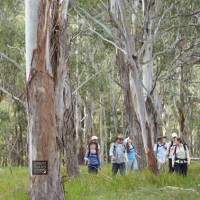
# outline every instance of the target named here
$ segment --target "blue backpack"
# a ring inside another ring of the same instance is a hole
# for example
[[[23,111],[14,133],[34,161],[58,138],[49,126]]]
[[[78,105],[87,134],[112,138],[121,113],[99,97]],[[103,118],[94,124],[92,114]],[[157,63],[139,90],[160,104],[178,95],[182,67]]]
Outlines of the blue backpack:
[[[92,141],[93,142],[90,142],[88,146],[88,150],[87,157],[89,162],[88,165],[93,166],[98,166],[100,165],[99,154],[98,144],[97,143]],[[95,144],[95,147],[96,153],[91,153],[91,151],[90,146],[93,144]]]

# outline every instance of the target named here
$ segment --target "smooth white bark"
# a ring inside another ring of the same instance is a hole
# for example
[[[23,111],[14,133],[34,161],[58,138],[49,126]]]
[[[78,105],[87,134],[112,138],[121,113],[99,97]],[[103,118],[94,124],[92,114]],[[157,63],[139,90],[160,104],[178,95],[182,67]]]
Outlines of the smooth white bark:
[[[143,61],[145,64],[143,66],[143,84],[145,88],[144,91],[145,98],[149,95],[152,89],[153,85],[153,66],[152,49],[152,44],[150,40],[147,43],[145,50]]]
[[[37,45],[37,32],[38,20],[39,0],[33,0],[35,1],[30,0],[26,0],[25,3],[25,31],[26,59],[26,80],[28,81],[31,68],[31,64],[32,60],[33,50],[36,49]],[[36,150],[32,145],[36,142],[32,141],[34,140],[32,136],[32,128],[33,122],[31,121],[29,121],[29,126],[28,124],[29,132],[29,137],[28,135],[29,143],[29,158],[33,158],[31,159],[29,159],[30,175],[32,175],[32,160],[35,160],[36,158]]]
[[[38,19],[39,1],[40,0],[25,0],[25,37],[26,55],[26,80],[28,80],[31,68],[31,64],[33,52],[34,49],[36,49],[37,45],[36,46],[37,40],[37,33]]]

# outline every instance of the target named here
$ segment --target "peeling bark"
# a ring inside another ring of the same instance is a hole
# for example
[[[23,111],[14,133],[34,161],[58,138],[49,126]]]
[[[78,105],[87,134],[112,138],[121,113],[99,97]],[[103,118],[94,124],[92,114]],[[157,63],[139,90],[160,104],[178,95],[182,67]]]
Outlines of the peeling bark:
[[[64,200],[64,192],[61,184],[60,169],[60,142],[62,137],[64,120],[64,111],[66,116],[67,111],[64,106],[69,107],[72,101],[68,102],[70,95],[69,85],[65,84],[68,79],[66,68],[66,47],[62,46],[62,40],[66,38],[65,33],[66,24],[61,15],[61,8],[60,1],[53,0],[51,1],[39,0],[31,1],[27,0],[26,3],[26,20],[26,34],[28,39],[26,41],[27,63],[26,67],[27,81],[27,98],[28,120],[29,142],[29,158],[30,180],[30,199],[35,200],[41,199],[56,200]],[[48,160],[48,175],[32,175],[32,160]],[[33,27],[33,31],[28,29],[29,25]],[[31,43],[29,39],[33,39]],[[65,94],[67,94],[67,99]]]

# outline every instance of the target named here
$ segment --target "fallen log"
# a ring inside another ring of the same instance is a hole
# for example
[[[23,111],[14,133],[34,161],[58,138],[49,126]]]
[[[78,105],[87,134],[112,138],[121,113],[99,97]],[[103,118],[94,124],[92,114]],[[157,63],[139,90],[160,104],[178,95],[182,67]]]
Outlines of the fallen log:
[[[197,191],[193,188],[184,188],[172,186],[166,186],[160,189],[163,190],[178,190],[191,192],[195,192]]]
[[[200,158],[196,158],[192,157],[189,159],[194,160],[200,160]]]

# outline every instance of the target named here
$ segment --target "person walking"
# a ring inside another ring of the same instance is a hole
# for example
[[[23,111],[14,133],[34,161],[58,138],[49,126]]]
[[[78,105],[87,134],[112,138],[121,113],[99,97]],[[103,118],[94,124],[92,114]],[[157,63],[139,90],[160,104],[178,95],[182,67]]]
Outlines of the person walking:
[[[175,140],[178,136],[177,133],[173,132],[172,135],[172,140],[168,143],[167,154],[168,159],[169,163],[169,173],[173,173],[174,171],[174,167],[172,165],[172,160],[174,152],[176,145]]]
[[[98,172],[99,167],[100,169],[100,163],[99,154],[98,143],[94,142],[96,141],[91,141],[88,146],[88,149],[85,155],[85,156],[84,160],[85,158],[86,163],[88,166],[88,173],[90,173],[97,174]]]
[[[175,146],[174,155],[172,161],[172,166],[174,166],[174,169],[175,173],[180,174],[184,176],[188,175],[187,174],[188,168],[189,163],[190,165],[190,159],[189,150],[187,144],[183,143],[180,137],[176,137],[178,138],[175,138],[176,148]]]
[[[128,172],[129,170],[129,172],[134,170],[136,157],[134,156],[136,155],[134,145],[133,147],[132,140],[130,139],[128,139],[126,145],[127,156],[128,160],[126,164],[126,168]]]
[[[164,140],[164,138],[167,138],[164,136],[158,136],[157,139],[157,144],[154,145],[154,150],[157,161],[158,169],[161,170],[161,169],[164,165],[166,162],[167,146]]]
[[[118,135],[116,139],[115,143],[112,143],[110,149],[109,154],[111,158],[112,166],[112,172],[113,176],[117,175],[118,171],[120,171],[120,174],[123,175],[125,174],[125,164],[127,160],[126,155],[126,148],[124,144],[124,140],[123,135]]]

